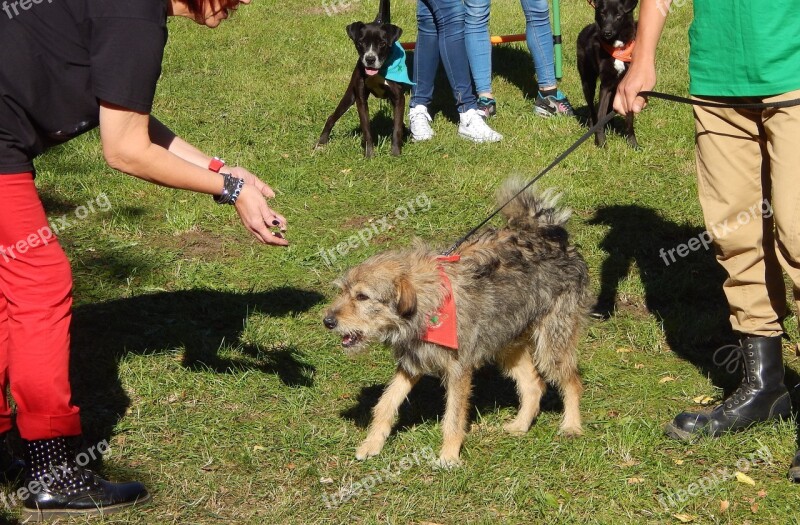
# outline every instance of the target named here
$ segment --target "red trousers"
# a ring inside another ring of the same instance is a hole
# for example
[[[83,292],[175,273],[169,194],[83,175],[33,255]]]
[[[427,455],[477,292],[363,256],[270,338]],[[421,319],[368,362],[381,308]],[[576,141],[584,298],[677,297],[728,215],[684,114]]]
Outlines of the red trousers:
[[[0,433],[8,431],[12,425],[12,416],[7,397],[8,385],[17,407],[16,423],[22,439],[30,440],[79,435],[81,430],[78,408],[72,405],[69,378],[69,361],[72,276],[68,259],[50,228],[31,173],[0,176]]]

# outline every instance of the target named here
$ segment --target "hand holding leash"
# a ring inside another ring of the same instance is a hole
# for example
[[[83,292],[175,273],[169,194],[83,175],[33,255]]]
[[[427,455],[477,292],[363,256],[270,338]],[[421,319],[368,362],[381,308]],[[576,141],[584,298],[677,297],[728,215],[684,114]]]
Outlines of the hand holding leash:
[[[630,112],[636,114],[641,112],[647,105],[647,98],[639,94],[645,91],[649,91],[656,85],[656,75],[654,63],[634,61],[619,85],[614,99],[613,108],[615,112],[622,116],[626,116]]]

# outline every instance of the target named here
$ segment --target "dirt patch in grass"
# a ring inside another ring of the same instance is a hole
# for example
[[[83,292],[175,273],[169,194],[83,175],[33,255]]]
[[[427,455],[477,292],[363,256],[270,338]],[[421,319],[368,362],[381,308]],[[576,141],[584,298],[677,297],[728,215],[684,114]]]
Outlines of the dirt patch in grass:
[[[168,235],[160,236],[150,241],[151,246],[181,253],[185,258],[198,259],[209,261],[226,259],[240,255],[239,243],[233,242],[221,234],[200,230],[191,230],[175,235]]]
[[[370,222],[371,218],[364,216],[356,216],[347,219],[342,225],[345,228],[351,229],[352,228],[360,228]]]

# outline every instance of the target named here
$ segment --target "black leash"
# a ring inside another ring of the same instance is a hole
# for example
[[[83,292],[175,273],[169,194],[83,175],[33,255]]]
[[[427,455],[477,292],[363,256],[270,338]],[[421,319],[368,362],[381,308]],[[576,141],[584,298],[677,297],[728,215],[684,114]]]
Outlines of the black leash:
[[[596,131],[608,124],[618,113],[611,111],[608,115],[598,122],[562,153],[518,192],[499,207],[478,225],[473,228],[462,237],[455,242],[443,255],[450,255],[471,236],[498,214],[505,207],[548,172],[559,164],[574,151],[584,142],[596,133]]]
[[[559,164],[582,144],[599,130],[606,126],[618,114],[613,110],[594,125],[519,191],[477,225],[460,238],[446,251],[442,255],[449,256],[463,243],[485,225],[510,203],[547,173]],[[729,103],[707,100],[700,100],[652,91],[642,91],[639,95],[646,98],[651,97],[689,105],[730,109],[755,110],[786,108],[800,105],[800,99],[767,103]]]
[[[684,104],[697,106],[730,109],[755,110],[776,109],[792,107],[800,105],[800,99],[794,99],[785,101],[752,103],[730,103],[711,100],[695,99],[653,91],[642,91],[638,95],[646,98],[651,97]],[[739,98],[748,98],[746,97],[736,97]]]

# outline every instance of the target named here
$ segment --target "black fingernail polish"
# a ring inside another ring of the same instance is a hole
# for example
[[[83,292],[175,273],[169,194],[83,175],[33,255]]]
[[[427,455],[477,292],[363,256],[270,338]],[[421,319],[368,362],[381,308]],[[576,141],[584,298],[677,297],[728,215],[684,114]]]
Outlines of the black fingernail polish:
[[[280,223],[280,221],[276,219],[277,220],[273,220],[272,223],[273,225],[278,226]]]

